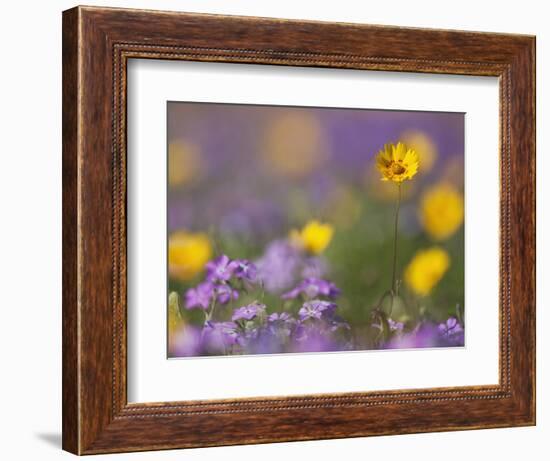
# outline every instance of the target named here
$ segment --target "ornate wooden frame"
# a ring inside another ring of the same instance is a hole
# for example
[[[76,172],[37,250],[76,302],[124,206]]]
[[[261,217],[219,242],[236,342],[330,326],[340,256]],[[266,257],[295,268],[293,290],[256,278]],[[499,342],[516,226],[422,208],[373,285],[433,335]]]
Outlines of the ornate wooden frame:
[[[86,7],[79,7],[63,12],[63,449],[83,454],[284,441],[528,425],[535,424],[535,37],[527,36],[328,23]],[[126,63],[132,58],[206,61],[494,76],[500,79],[501,240],[500,311],[500,383],[495,386],[461,387],[399,391],[145,404],[128,404],[126,397],[126,167]]]

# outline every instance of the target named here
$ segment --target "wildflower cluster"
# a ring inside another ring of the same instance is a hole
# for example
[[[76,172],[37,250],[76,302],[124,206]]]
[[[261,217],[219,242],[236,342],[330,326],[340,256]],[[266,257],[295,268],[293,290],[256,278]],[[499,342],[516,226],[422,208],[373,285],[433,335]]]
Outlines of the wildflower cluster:
[[[381,348],[388,349],[422,348],[431,347],[451,347],[464,345],[464,329],[462,325],[456,317],[451,316],[444,322],[439,324],[428,321],[422,321],[407,331],[403,327],[403,323],[395,322],[389,319],[391,333],[389,339],[382,343]]]
[[[275,312],[264,303],[264,287],[278,285],[265,276],[276,274],[267,270],[266,262],[271,258],[282,264],[292,262],[299,265],[303,270],[298,274],[307,273],[308,258],[299,261],[299,255],[292,250],[292,246],[282,246],[282,242],[274,242],[267,250],[265,255],[256,263],[242,259],[231,259],[224,254],[206,263],[205,279],[185,292],[184,305],[185,309],[196,309],[204,311],[204,323],[201,329],[187,325],[178,333],[180,337],[174,344],[175,354],[179,356],[201,355],[275,353],[286,352],[308,352],[352,349],[352,344],[349,325],[336,314],[337,308],[335,300],[341,292],[331,281],[316,277],[302,277],[290,290],[278,295],[280,310]]]

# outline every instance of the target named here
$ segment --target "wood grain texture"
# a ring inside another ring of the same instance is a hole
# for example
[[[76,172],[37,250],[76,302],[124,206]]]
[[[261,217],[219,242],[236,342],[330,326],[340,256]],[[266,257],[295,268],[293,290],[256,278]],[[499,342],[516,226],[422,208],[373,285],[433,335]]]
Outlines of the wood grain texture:
[[[535,68],[535,38],[527,36],[326,23],[85,7],[79,7],[63,13],[63,448],[78,454],[300,440],[528,425],[535,423]],[[499,76],[500,81],[501,241],[499,385],[491,386],[207,401],[128,404],[126,390],[126,63],[133,58],[231,62],[241,63]]]
[[[63,19],[62,72],[62,103],[63,107],[62,126],[62,220],[62,282],[63,286],[62,301],[62,397],[63,405],[62,436],[64,449],[73,452],[79,452],[78,434],[80,429],[78,408],[79,392],[78,372],[79,368],[78,353],[78,264],[77,231],[78,205],[77,201],[78,173],[77,167],[78,157],[78,64],[78,10],[71,10],[65,14]]]

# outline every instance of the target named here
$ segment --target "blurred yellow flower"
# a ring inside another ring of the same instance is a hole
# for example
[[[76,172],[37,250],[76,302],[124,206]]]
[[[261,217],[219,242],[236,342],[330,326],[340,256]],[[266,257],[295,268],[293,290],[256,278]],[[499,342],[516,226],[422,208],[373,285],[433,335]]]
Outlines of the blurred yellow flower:
[[[184,231],[179,231],[172,234],[169,238],[168,258],[169,262],[169,272],[172,277],[182,280],[189,280],[203,270],[206,263],[211,257],[212,253],[212,245],[207,235],[202,233],[191,233]]]
[[[405,281],[412,290],[419,295],[424,296],[428,295],[441,279],[449,268],[450,264],[450,258],[447,252],[443,249],[439,247],[434,247],[427,249],[418,251],[406,268],[404,274]]]
[[[319,221],[314,220],[309,222],[300,230],[292,230],[290,234],[290,239],[293,244],[313,254],[319,254],[323,252],[329,244],[332,239],[334,231],[333,227],[329,224],[320,223]]]
[[[204,171],[204,167],[197,145],[182,141],[176,141],[169,144],[168,151],[168,182],[170,187],[175,187],[191,183],[195,181],[201,177]]]
[[[437,147],[430,137],[421,131],[415,130],[406,130],[399,137],[405,145],[412,149],[417,153],[419,160],[422,164],[422,172],[428,172],[432,170],[438,155]]]
[[[448,184],[442,183],[427,190],[424,194],[421,200],[419,210],[419,218],[422,225],[428,234],[435,240],[443,240],[453,235],[463,222],[464,214],[464,203],[462,195],[452,186]]]
[[[376,165],[382,176],[382,181],[392,181],[398,184],[402,183],[405,179],[411,179],[418,172],[419,161],[417,153],[412,149],[406,147],[402,142],[398,142],[397,145],[391,143],[385,144],[384,148],[377,154]]]
[[[263,155],[264,165],[268,172],[292,178],[299,179],[307,175],[327,159],[326,143],[322,129],[317,118],[307,112],[294,110],[282,114],[270,123],[263,139],[264,144],[259,147]]]

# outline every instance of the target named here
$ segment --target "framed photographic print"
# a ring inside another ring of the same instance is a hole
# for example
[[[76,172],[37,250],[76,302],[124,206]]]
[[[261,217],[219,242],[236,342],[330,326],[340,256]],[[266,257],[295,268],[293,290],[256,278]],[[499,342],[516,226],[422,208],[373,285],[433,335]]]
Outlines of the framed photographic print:
[[[535,39],[527,36],[86,7],[79,7],[63,12],[63,447],[70,452],[85,454],[528,425],[535,424]]]

